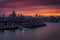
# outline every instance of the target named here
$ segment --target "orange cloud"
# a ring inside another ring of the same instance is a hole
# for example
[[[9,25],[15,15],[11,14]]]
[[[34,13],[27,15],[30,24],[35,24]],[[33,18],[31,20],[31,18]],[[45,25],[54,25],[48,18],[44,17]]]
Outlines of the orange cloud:
[[[31,6],[27,7],[17,8],[2,8],[4,9],[0,8],[0,13],[3,13],[8,16],[8,15],[12,13],[13,10],[15,10],[17,15],[21,13],[26,16],[31,15],[31,16],[35,16],[37,14],[45,16],[52,16],[50,15],[56,16],[60,16],[60,8],[59,8],[55,6]]]
[[[23,11],[19,12],[26,16],[31,15],[31,16],[35,16],[37,14],[47,16],[52,16],[50,15],[55,16],[60,16],[60,9],[42,9],[44,10],[39,10],[27,11]],[[17,13],[18,13],[18,12],[17,11]]]

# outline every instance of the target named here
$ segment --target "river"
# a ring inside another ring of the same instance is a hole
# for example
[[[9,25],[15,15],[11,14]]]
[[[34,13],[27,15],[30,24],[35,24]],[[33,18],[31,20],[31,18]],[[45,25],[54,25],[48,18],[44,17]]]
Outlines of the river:
[[[23,30],[19,29],[17,30],[0,30],[0,40],[60,40],[60,23],[51,23],[53,22],[49,23],[47,21],[46,25],[47,23],[47,26],[41,27],[34,29],[28,29],[24,28]]]

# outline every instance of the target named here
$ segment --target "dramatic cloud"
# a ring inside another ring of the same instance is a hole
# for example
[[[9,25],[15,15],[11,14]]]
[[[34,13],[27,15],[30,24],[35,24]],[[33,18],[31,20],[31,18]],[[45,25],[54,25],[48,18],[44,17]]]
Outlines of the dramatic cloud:
[[[42,14],[46,13],[46,14],[50,13],[55,14],[53,13],[58,14],[60,14],[60,0],[0,0],[0,14],[4,14],[2,13],[6,14],[4,13],[8,14],[12,12],[10,11],[16,10],[18,14],[19,11],[19,13],[22,12],[24,14],[30,14],[30,15],[34,13],[42,13]],[[47,12],[47,10],[48,10],[48,11]]]
[[[26,6],[39,5],[60,5],[60,0],[0,0],[0,7],[15,7],[22,6]]]

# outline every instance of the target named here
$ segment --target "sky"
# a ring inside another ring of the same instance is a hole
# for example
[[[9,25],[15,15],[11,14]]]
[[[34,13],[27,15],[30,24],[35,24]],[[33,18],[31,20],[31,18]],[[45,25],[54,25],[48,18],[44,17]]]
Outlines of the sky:
[[[60,0],[0,0],[0,15],[5,14],[7,16],[11,14],[13,10],[14,11],[15,10],[17,15],[20,14],[22,14],[26,16],[31,15],[31,16],[35,16],[37,14],[45,16],[52,16],[50,15],[56,16],[60,16]]]

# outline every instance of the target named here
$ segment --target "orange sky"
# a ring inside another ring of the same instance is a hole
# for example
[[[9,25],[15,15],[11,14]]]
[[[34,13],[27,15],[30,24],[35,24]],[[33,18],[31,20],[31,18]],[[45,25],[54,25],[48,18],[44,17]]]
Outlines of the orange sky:
[[[40,10],[28,11],[27,12],[25,11],[21,12],[25,14],[24,15],[30,15],[34,16],[36,14],[49,16],[52,15],[56,16],[60,16],[60,11],[58,10],[52,9],[54,10],[50,9],[46,9],[44,10]],[[28,13],[29,13],[30,14],[28,14]]]
[[[16,13],[16,14],[20,14],[21,13],[26,16],[28,15],[35,16],[37,14],[47,16],[52,16],[50,15],[56,16],[60,16],[60,0],[0,0],[0,15],[5,14],[7,16],[13,12],[11,11],[14,11],[15,9]]]
[[[37,14],[45,16],[52,16],[50,15],[55,16],[60,16],[60,9],[58,8],[55,7],[57,6],[30,6],[28,7],[15,8],[2,8],[4,9],[2,13],[6,15],[7,15],[11,14],[14,9],[16,12],[16,14],[20,14],[20,13],[26,16],[31,15],[31,16],[35,16]],[[1,10],[2,10],[2,9],[1,8]],[[1,13],[0,12],[0,14],[1,14]]]
[[[22,13],[24,15],[28,15],[35,16],[37,14],[45,16],[60,16],[60,9],[43,9],[39,10],[38,8],[38,10],[26,11],[19,11],[16,13]]]
[[[42,9],[44,10],[39,10],[27,11],[16,11],[17,16],[18,14],[22,14],[26,16],[31,15],[31,16],[35,16],[37,14],[45,16],[60,16],[60,9]],[[10,15],[7,13],[13,13],[11,12],[6,12],[5,16],[6,15]]]

